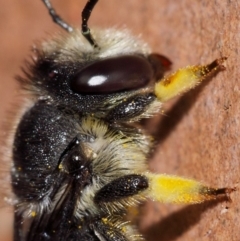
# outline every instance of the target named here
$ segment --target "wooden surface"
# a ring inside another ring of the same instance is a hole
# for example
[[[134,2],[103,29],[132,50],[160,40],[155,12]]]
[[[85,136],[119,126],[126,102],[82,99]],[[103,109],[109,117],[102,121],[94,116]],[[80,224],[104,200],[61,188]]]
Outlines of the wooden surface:
[[[94,11],[89,26],[107,27],[118,26],[125,26],[130,29],[136,34],[141,34],[143,39],[147,41],[155,52],[161,53],[169,57],[173,63],[173,70],[190,64],[207,63],[221,56],[227,56],[226,71],[220,73],[200,87],[188,94],[173,101],[165,106],[165,115],[159,116],[146,122],[146,126],[159,142],[155,156],[150,161],[150,168],[156,172],[172,174],[198,179],[217,187],[228,186],[233,187],[238,185],[240,173],[240,138],[238,133],[240,128],[240,85],[239,78],[240,74],[239,61],[240,37],[240,8],[238,0],[218,0],[214,1],[202,0],[195,1],[187,0],[178,1],[156,0],[125,0],[121,1],[113,0],[101,0]],[[188,206],[167,205],[150,202],[143,207],[139,226],[149,241],[159,240],[164,241],[216,241],[240,241],[240,200],[239,190],[231,195],[233,203],[225,202],[212,202],[200,205]],[[44,39],[59,28],[53,24],[41,1],[24,0],[18,1],[10,0],[6,1],[0,0],[0,71],[1,75],[0,102],[0,115],[2,122],[7,121],[6,110],[11,109],[15,99],[17,87],[14,81],[14,76],[20,73],[20,67],[25,59],[30,55],[30,48],[33,42],[40,39]],[[80,24],[80,13],[85,1],[69,0],[54,0],[53,4],[64,19],[76,26]],[[5,208],[0,208],[0,241],[6,241],[11,229],[11,212]],[[2,174],[6,175],[10,166],[1,167]],[[0,186],[4,186],[3,180]]]

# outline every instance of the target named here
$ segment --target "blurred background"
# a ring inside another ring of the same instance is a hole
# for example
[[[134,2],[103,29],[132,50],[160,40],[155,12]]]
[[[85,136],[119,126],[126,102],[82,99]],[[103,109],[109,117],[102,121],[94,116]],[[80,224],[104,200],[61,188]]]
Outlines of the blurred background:
[[[239,1],[235,0],[230,1],[224,0],[209,1],[205,0],[194,1],[188,0],[177,1],[157,0],[122,0],[100,0],[93,12],[89,25],[103,28],[112,27],[122,28],[126,27],[149,43],[153,50],[169,57],[173,63],[173,70],[187,65],[208,63],[217,58],[227,56],[226,71],[220,73],[209,80],[202,86],[182,97],[178,98],[165,106],[165,113],[147,121],[145,125],[149,132],[157,139],[159,144],[156,149],[156,153],[149,162],[151,170],[163,173],[174,174],[197,179],[217,187],[224,186],[238,186],[240,169],[239,160],[239,150],[240,142],[238,133],[240,125],[240,89],[239,76],[240,72],[239,63],[240,36]],[[31,47],[35,41],[47,39],[53,33],[60,30],[58,26],[54,25],[41,1],[23,0],[0,0],[0,106],[1,136],[6,134],[5,124],[11,122],[9,112],[15,112],[14,103],[18,94],[18,86],[13,77],[21,73],[20,67],[24,65],[24,60],[29,59],[31,55]],[[189,206],[166,205],[149,202],[141,208],[140,218],[136,220],[138,225],[148,240],[175,241],[202,240],[200,241],[225,240],[240,241],[239,190],[231,195],[233,202],[212,202],[204,204]],[[1,189],[0,214],[0,241],[12,240],[12,213],[11,206],[5,201],[10,192],[9,178],[10,160],[6,160],[4,152],[0,161],[0,185]],[[53,0],[52,2],[58,13],[69,23],[76,26],[80,26],[80,14],[86,1],[68,0]]]

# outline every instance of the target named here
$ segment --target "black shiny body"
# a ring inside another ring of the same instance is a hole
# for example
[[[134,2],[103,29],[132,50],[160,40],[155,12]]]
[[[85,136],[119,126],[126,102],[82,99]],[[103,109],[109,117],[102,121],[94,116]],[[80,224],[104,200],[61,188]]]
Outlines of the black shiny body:
[[[59,106],[51,105],[45,100],[41,100],[34,105],[30,110],[26,112],[18,127],[14,144],[14,150],[13,154],[15,170],[12,179],[13,190],[16,196],[26,203],[34,203],[43,202],[46,195],[53,203],[61,187],[65,185],[65,189],[60,198],[54,205],[51,212],[43,211],[40,217],[37,216],[28,220],[29,224],[29,231],[25,232],[25,222],[21,212],[15,212],[15,225],[17,224],[14,240],[85,240],[99,240],[94,233],[95,228],[100,232],[107,233],[108,226],[103,224],[101,219],[108,216],[104,212],[94,217],[87,217],[83,220],[75,219],[74,214],[78,198],[81,198],[81,192],[85,186],[91,184],[92,178],[92,170],[89,158],[84,152],[84,143],[93,141],[95,136],[81,136],[77,129],[77,125],[81,122],[81,115]],[[95,202],[109,202],[137,194],[141,190],[147,189],[147,180],[138,175],[128,175],[120,180],[115,180],[100,190],[95,197]],[[118,230],[112,231],[118,240],[126,240]],[[112,192],[111,189],[118,190],[122,194]],[[125,186],[129,186],[132,188],[124,191]],[[62,169],[58,168],[61,164]],[[116,240],[108,238],[107,240]],[[81,224],[82,228],[78,229]],[[78,157],[77,161],[74,159]]]

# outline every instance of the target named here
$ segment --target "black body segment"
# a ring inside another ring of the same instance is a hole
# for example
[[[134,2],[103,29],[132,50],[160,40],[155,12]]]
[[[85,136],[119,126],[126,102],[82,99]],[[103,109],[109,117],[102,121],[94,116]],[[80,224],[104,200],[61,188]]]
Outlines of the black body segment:
[[[25,114],[17,129],[15,138],[13,155],[16,172],[13,176],[13,190],[26,201],[35,200],[41,200],[51,187],[53,185],[55,173],[58,167],[58,162],[61,154],[68,144],[71,139],[76,135],[76,131],[74,127],[74,120],[69,120],[64,113],[60,111],[52,105],[48,105],[45,101],[40,101],[35,104],[35,106],[25,113]]]
[[[15,212],[15,219],[19,226],[15,230],[15,240],[61,240],[56,237],[67,237],[70,229],[76,226],[74,215],[77,200],[81,195],[81,191],[92,181],[91,157],[86,150],[85,143],[94,141],[91,136],[82,134],[77,132],[76,125],[80,121],[79,116],[69,116],[69,113],[60,110],[55,106],[49,105],[44,101],[40,101],[24,115],[17,129],[14,147],[14,157],[15,169],[12,176],[14,193],[19,197],[22,203],[35,203],[41,205],[48,205],[43,211],[33,210],[27,223],[27,228],[23,217],[24,209],[20,210],[21,206],[17,207],[19,212]],[[56,199],[57,195],[60,198]]]
[[[100,189],[96,194],[94,198],[94,200],[98,205],[98,203],[107,202],[111,202],[126,198],[135,195],[144,190],[148,188],[148,182],[147,178],[141,175],[133,174],[129,174],[131,175],[126,175],[115,180],[109,183]]]
[[[110,110],[107,116],[107,119],[111,122],[126,122],[139,116],[145,112],[146,112],[148,107],[153,103],[156,98],[153,94],[145,94],[139,95],[139,94],[125,100],[125,101],[116,106],[114,109]]]

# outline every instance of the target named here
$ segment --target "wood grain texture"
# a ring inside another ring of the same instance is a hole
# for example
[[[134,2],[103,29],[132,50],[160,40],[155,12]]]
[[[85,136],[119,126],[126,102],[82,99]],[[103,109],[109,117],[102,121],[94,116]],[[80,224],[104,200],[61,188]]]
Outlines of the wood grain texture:
[[[155,155],[150,161],[150,166],[153,171],[184,176],[201,180],[208,184],[219,187],[224,186],[238,186],[240,171],[239,159],[240,155],[240,138],[238,132],[240,128],[240,84],[239,80],[240,72],[239,63],[240,33],[239,0],[217,0],[213,1],[203,0],[194,1],[188,0],[177,1],[157,0],[130,0],[126,1],[108,0],[101,0],[94,11],[89,26],[108,27],[115,26],[119,27],[126,26],[135,34],[141,34],[143,39],[147,41],[155,52],[161,53],[169,57],[173,63],[173,70],[190,64],[207,63],[218,57],[227,56],[226,71],[219,73],[188,94],[173,101],[166,106],[165,115],[159,116],[146,122],[146,126],[159,142]],[[240,241],[240,204],[239,190],[231,195],[232,203],[224,201],[220,202],[211,202],[199,205],[187,206],[166,205],[150,202],[141,209],[142,217],[139,221],[139,226],[149,241],[159,240],[164,241],[216,241]],[[20,67],[25,59],[31,55],[30,48],[34,41],[47,38],[52,32],[60,30],[51,21],[41,1],[24,0],[18,1],[10,0],[6,1],[0,0],[0,77],[0,116],[2,122],[8,121],[6,111],[12,108],[10,101],[14,103],[17,87],[13,77],[20,72]],[[67,0],[53,0],[54,5],[63,18],[74,25],[80,25],[80,12],[86,1]],[[2,208],[0,214],[0,241],[6,241],[11,227],[11,212]],[[5,174],[10,167],[5,164],[0,170]]]

